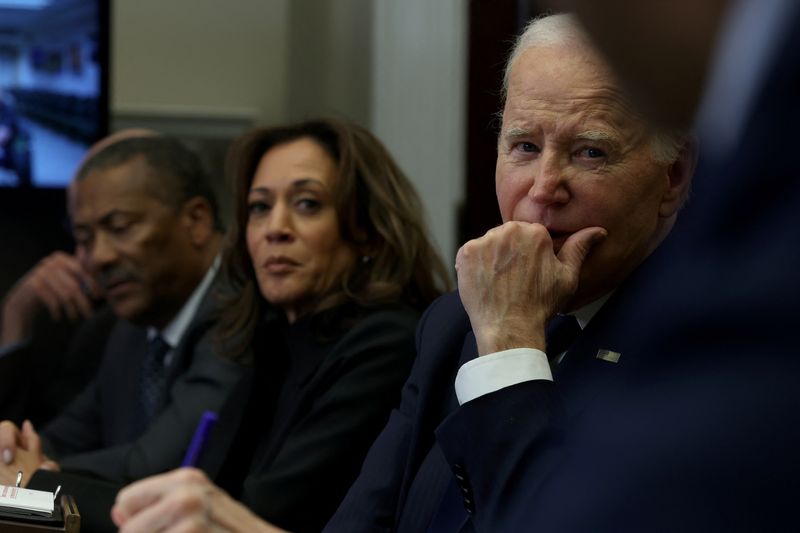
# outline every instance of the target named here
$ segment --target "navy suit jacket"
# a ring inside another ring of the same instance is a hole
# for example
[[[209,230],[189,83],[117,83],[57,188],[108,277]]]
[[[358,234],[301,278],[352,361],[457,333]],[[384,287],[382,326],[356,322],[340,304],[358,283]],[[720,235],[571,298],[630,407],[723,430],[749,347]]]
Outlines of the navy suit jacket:
[[[644,265],[602,308],[554,371],[554,382],[530,380],[457,406],[452,384],[458,368],[477,353],[467,318],[455,293],[438,300],[427,312],[419,328],[417,363],[404,389],[402,403],[369,452],[360,476],[325,531],[427,531],[431,523],[446,523],[449,531],[754,531],[796,524],[793,500],[800,491],[796,451],[800,443],[800,429],[790,421],[800,412],[800,392],[795,384],[800,372],[800,358],[779,357],[767,364],[748,350],[728,351],[718,329],[690,332],[652,347],[640,333],[661,315],[643,315],[632,310],[661,254]],[[602,348],[621,353],[616,364],[595,357]],[[697,345],[690,352],[684,349],[691,341]]]
[[[800,491],[800,386],[800,356],[796,336],[800,295],[800,165],[796,162],[800,119],[800,21],[796,20],[753,110],[738,149],[721,161],[701,161],[691,200],[671,236],[601,310],[555,372],[553,383],[535,380],[504,389],[451,409],[452,402],[438,396],[450,392],[462,345],[470,344],[464,314],[453,295],[434,305],[420,326],[419,361],[405,390],[402,404],[371,451],[360,476],[327,531],[426,531],[431,521],[438,521],[454,486],[463,490],[474,512],[453,530],[500,532],[643,531],[797,531],[800,527],[796,504]],[[593,351],[604,347],[622,353],[616,365],[595,358]],[[454,483],[453,468],[463,480]]]

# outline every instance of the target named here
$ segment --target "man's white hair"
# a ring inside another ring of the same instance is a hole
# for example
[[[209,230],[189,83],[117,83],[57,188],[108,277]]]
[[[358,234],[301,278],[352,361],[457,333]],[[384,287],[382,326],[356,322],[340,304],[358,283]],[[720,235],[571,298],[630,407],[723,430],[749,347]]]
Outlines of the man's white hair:
[[[594,51],[599,57],[603,57],[597,50],[595,45],[575,15],[568,13],[560,13],[536,17],[529,22],[522,33],[516,40],[505,67],[502,90],[502,99],[505,104],[512,69],[521,55],[529,48],[539,46],[573,46],[577,48],[587,48]],[[652,137],[651,151],[655,161],[666,164],[674,162],[678,157],[681,149],[690,138],[687,131],[655,131]]]

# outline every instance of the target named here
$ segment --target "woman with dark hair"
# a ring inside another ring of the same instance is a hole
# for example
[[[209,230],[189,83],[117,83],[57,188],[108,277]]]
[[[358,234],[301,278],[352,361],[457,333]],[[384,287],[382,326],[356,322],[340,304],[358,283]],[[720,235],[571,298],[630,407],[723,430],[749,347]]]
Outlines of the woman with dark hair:
[[[142,481],[122,491],[112,516],[123,531],[171,530],[200,520],[208,527],[246,531],[272,528],[257,517],[291,531],[320,531],[358,473],[362,460],[396,404],[415,355],[414,332],[419,313],[449,285],[447,272],[429,241],[417,193],[380,142],[363,128],[336,120],[320,120],[293,126],[253,130],[236,141],[229,154],[228,169],[234,185],[235,213],[224,268],[227,287],[217,333],[218,351],[252,367],[252,372],[219,414],[220,419],[199,466],[204,472],[186,469]]]

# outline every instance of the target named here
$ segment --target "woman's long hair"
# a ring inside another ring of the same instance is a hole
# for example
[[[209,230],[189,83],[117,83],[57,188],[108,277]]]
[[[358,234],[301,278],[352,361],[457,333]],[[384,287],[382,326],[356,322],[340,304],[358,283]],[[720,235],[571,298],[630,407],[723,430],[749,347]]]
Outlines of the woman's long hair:
[[[224,288],[221,296],[222,312],[217,328],[218,349],[227,356],[238,360],[245,356],[257,324],[264,311],[265,303],[259,289],[246,241],[248,217],[248,194],[257,168],[265,153],[274,147],[308,137],[320,144],[337,164],[332,191],[342,240],[353,245],[360,257],[327,294],[321,296],[311,314],[316,316],[336,307],[337,322],[342,328],[357,317],[338,311],[362,309],[395,303],[403,303],[422,310],[445,290],[450,290],[450,276],[430,240],[420,199],[413,186],[378,139],[363,127],[336,119],[322,119],[292,125],[252,130],[234,141],[227,158],[227,173],[232,185],[234,198],[234,219],[229,232],[223,267]]]

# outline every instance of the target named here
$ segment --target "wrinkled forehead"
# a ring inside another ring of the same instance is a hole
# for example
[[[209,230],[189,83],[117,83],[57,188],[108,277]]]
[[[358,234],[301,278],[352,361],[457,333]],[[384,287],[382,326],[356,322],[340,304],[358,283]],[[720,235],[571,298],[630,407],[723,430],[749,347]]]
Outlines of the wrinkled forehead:
[[[579,127],[586,123],[605,124],[614,129],[624,130],[644,128],[644,122],[606,62],[597,52],[585,46],[559,45],[531,46],[520,55],[512,66],[503,114],[503,130],[526,129],[530,120],[547,119],[557,123],[562,127],[570,126]]]

